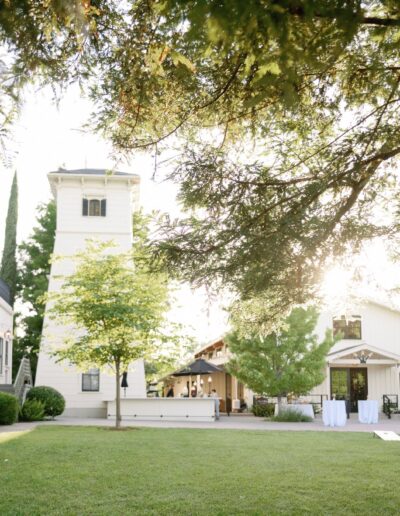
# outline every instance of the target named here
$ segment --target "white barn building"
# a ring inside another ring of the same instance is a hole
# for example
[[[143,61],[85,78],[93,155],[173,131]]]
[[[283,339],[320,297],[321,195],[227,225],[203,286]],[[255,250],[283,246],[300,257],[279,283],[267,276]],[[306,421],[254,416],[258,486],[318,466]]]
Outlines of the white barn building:
[[[140,179],[138,175],[119,172],[108,174],[106,170],[93,169],[61,170],[47,174],[57,206],[57,220],[54,255],[68,257],[85,248],[87,240],[112,241],[117,244],[116,252],[125,252],[132,247],[132,210],[133,202],[138,195]],[[63,415],[81,417],[106,417],[106,400],[115,399],[115,378],[114,374],[93,369],[83,372],[66,363],[56,363],[50,353],[71,329],[58,325],[45,313],[41,346],[36,376],[36,385],[44,385],[53,387],[62,393],[66,400],[66,408]],[[128,373],[129,386],[126,390],[126,396],[140,398],[146,397],[146,388],[143,359],[131,364]],[[60,276],[65,276],[73,272],[73,262],[67,258],[53,262],[49,282],[49,293],[60,288]]]
[[[382,410],[384,395],[389,396],[392,401],[400,402],[400,311],[373,301],[366,301],[353,307],[350,312],[337,314],[330,312],[324,312],[320,314],[315,330],[320,342],[324,339],[326,330],[331,328],[334,332],[339,332],[345,337],[334,344],[327,356],[324,382],[310,391],[308,399],[311,402],[319,403],[324,399],[349,399],[351,412],[357,412],[357,401],[362,399],[376,400]],[[213,387],[221,397],[221,411],[234,411],[245,405],[249,408],[253,402],[253,392],[226,371],[224,366],[231,359],[231,353],[223,338],[218,338],[197,351],[194,358],[203,358],[220,367],[222,372],[212,374],[202,382],[202,388],[206,393]],[[189,378],[171,378],[168,382],[174,386],[174,394],[179,396],[185,389],[190,389]],[[196,382],[195,388],[201,379],[193,377],[191,382]]]
[[[398,400],[400,396],[400,312],[388,306],[372,301],[366,301],[355,306],[346,314],[322,313],[319,318],[316,329],[317,335],[322,339],[326,328],[332,328],[334,333],[340,332],[344,337],[333,346],[327,357],[325,381],[313,390],[313,393],[326,395],[330,398],[350,400],[350,408],[352,412],[357,412],[357,401],[365,399],[378,400],[380,406],[383,406],[383,395],[389,395]]]

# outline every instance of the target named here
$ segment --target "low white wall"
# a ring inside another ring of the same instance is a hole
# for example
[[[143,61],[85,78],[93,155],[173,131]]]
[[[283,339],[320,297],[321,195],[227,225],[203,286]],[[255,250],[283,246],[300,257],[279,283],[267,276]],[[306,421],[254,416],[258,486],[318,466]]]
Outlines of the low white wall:
[[[125,420],[138,420],[195,421],[215,421],[215,399],[209,398],[121,398],[121,417]],[[115,400],[107,400],[107,419],[115,419],[116,415],[116,404]]]

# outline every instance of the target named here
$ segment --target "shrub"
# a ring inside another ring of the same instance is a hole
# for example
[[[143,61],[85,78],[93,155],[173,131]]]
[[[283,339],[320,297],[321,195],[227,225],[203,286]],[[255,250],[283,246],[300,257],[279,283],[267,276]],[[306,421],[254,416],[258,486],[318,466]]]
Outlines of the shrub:
[[[27,396],[27,400],[33,400],[42,401],[44,408],[44,416],[54,418],[55,416],[60,415],[64,411],[65,405],[65,400],[61,393],[60,393],[55,389],[51,387],[43,386],[39,386],[33,388],[28,391]]]
[[[8,393],[0,392],[0,425],[10,425],[16,422],[18,416],[19,404],[18,399],[14,396]]]
[[[23,421],[39,421],[43,419],[45,415],[45,409],[44,404],[42,401],[34,399],[27,399],[24,404],[20,411],[20,419]]]
[[[282,411],[277,415],[273,417],[272,418],[273,421],[280,422],[312,422],[313,420],[312,418],[301,413],[300,411],[287,409]]]
[[[252,407],[252,411],[255,416],[260,417],[270,417],[274,415],[275,408],[275,404],[273,403],[262,403],[264,404],[254,403]]]

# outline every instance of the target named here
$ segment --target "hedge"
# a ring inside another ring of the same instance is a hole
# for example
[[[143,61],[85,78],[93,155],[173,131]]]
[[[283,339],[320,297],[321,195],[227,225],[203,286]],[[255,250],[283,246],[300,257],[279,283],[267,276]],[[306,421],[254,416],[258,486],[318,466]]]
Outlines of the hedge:
[[[0,392],[0,425],[10,425],[16,422],[18,417],[19,405],[18,399],[14,396],[8,393]]]
[[[54,418],[55,416],[60,415],[64,411],[65,405],[65,400],[61,393],[60,393],[55,389],[51,387],[43,386],[39,386],[33,388],[28,391],[27,396],[27,400],[36,400],[42,402],[44,409],[44,416]]]

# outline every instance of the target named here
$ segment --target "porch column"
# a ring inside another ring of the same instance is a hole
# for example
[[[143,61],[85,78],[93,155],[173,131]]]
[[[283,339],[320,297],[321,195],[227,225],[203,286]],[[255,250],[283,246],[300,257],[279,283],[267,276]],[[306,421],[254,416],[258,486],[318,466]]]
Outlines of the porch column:
[[[233,396],[232,411],[235,412],[239,412],[240,408],[240,402],[238,399],[238,381],[236,377],[232,377],[233,389]]]
[[[233,381],[233,389],[234,399],[238,399],[238,381],[236,377],[232,377]]]
[[[328,399],[332,398],[331,397],[331,387],[330,370],[330,366],[328,362],[326,370],[326,379],[327,391]]]

